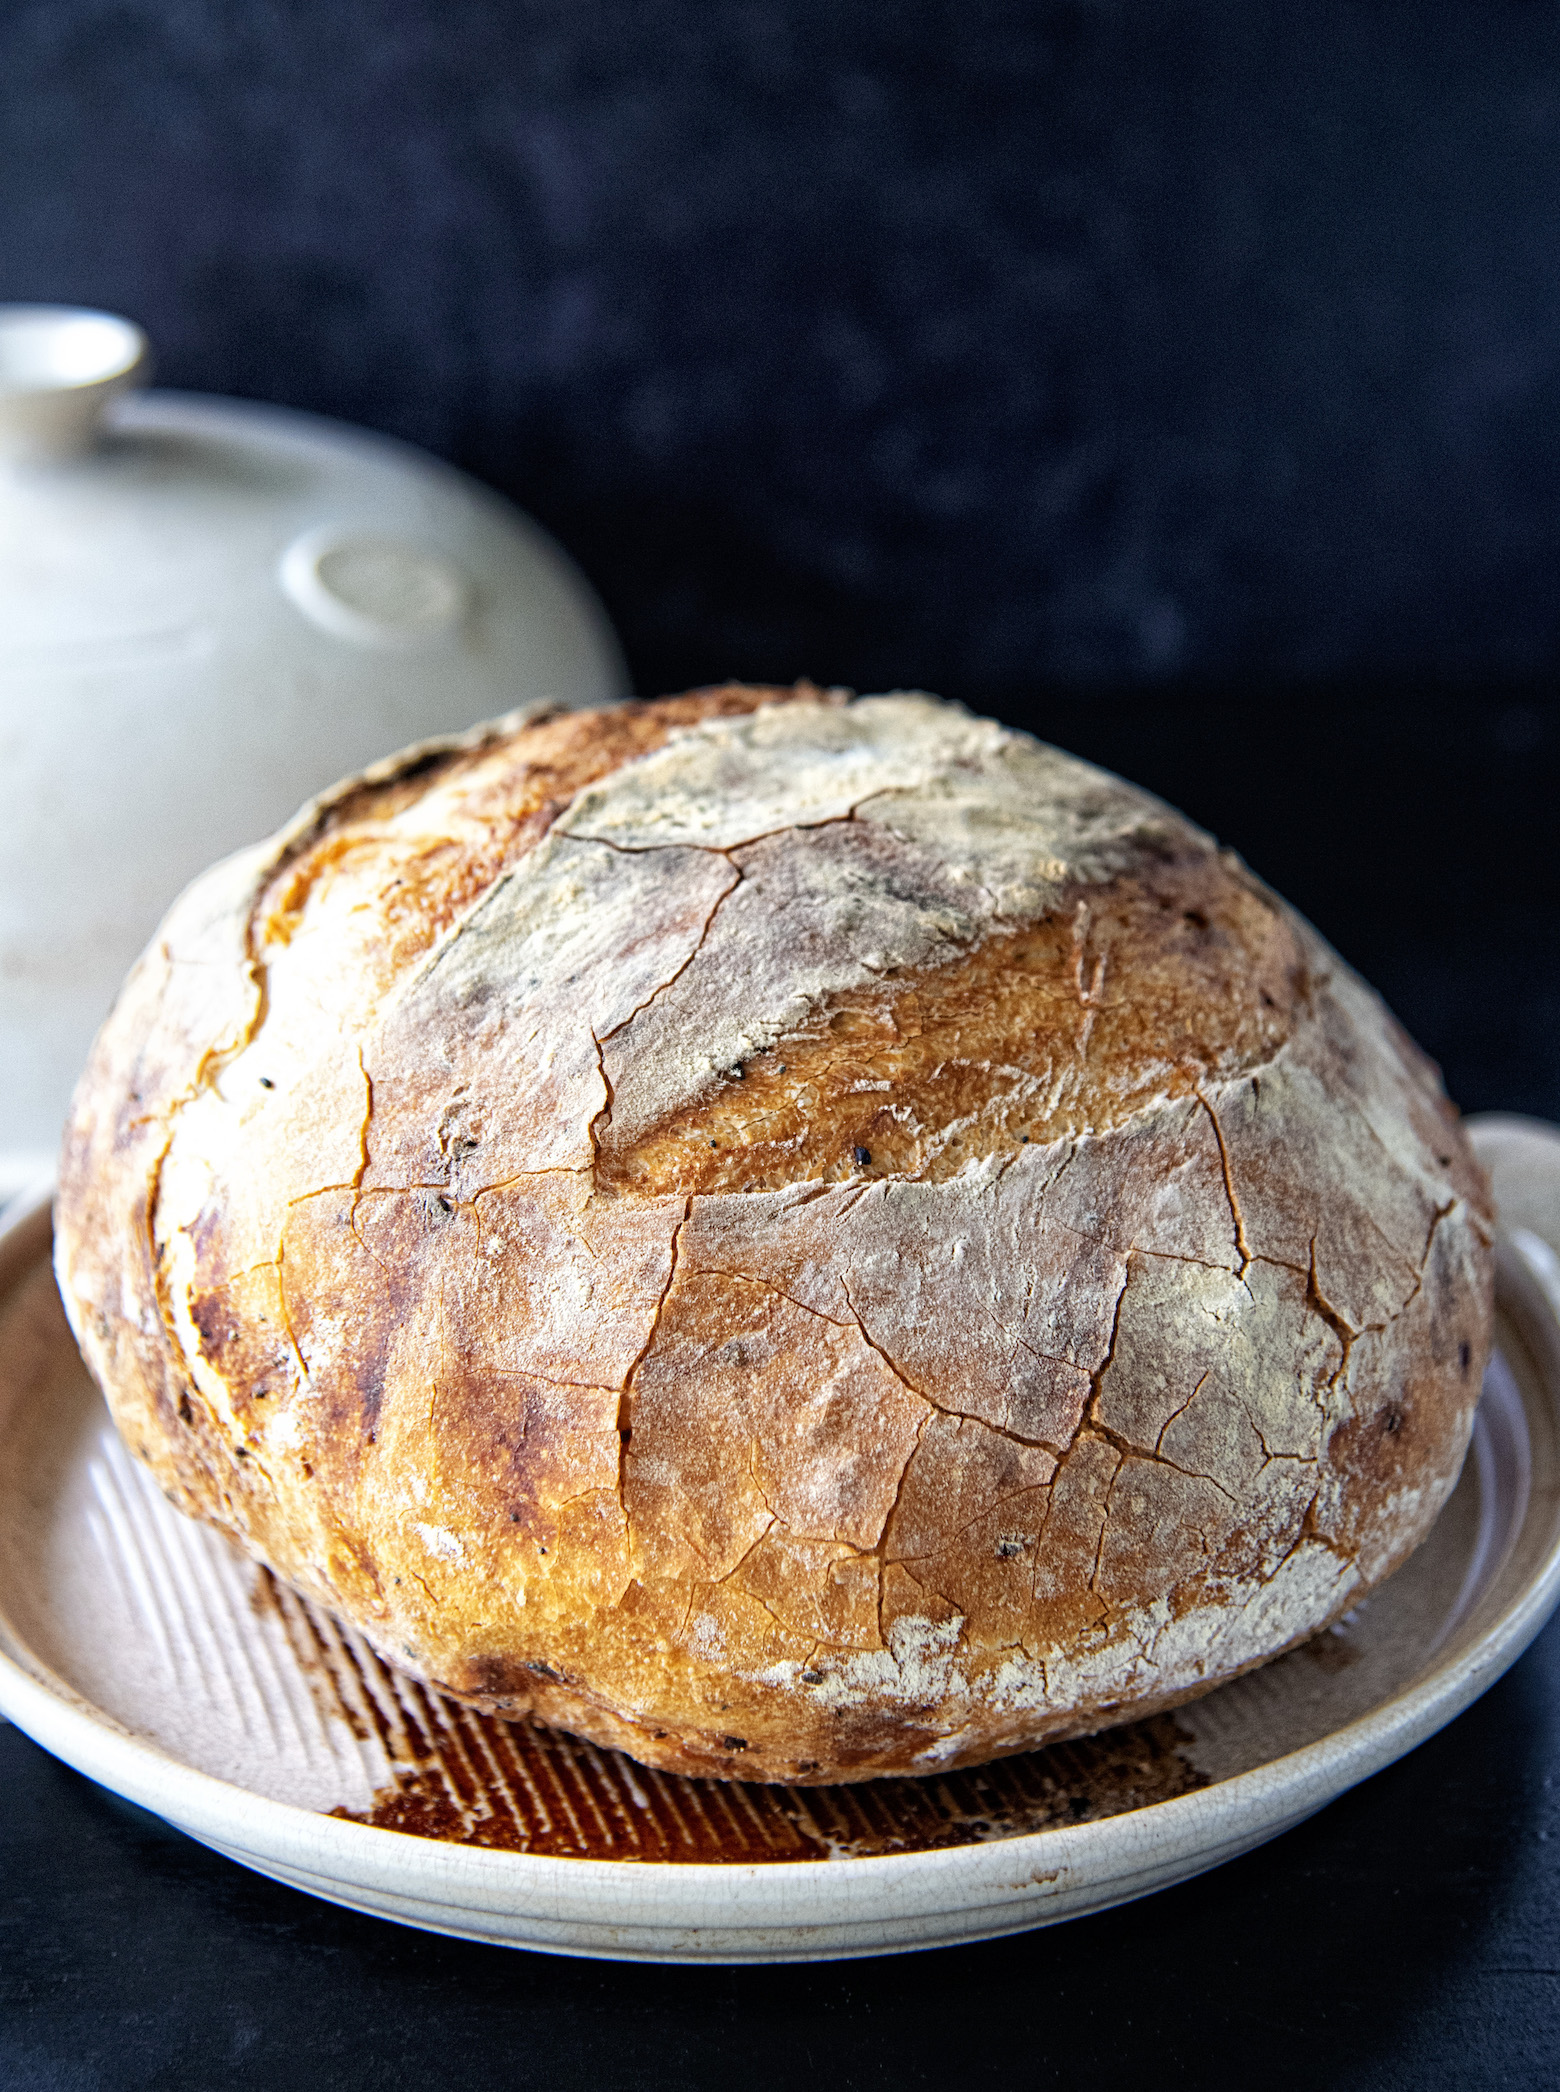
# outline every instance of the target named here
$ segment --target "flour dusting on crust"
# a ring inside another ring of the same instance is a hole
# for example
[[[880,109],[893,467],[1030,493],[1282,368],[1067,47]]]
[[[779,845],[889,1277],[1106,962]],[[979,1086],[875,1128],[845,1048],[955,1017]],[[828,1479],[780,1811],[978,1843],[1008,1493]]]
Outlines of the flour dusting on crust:
[[[128,1442],[183,1507],[217,1523],[404,1667],[484,1706],[554,1722],[673,1770],[820,1782],[963,1764],[1171,1705],[1289,1647],[1339,1615],[1421,1540],[1459,1472],[1490,1334],[1488,1195],[1433,1070],[1315,934],[1189,822],[1094,767],[927,697],[724,688],[650,706],[512,720],[375,768],[185,895],[125,988],[76,1099],[59,1206],[59,1274],[74,1324]]]

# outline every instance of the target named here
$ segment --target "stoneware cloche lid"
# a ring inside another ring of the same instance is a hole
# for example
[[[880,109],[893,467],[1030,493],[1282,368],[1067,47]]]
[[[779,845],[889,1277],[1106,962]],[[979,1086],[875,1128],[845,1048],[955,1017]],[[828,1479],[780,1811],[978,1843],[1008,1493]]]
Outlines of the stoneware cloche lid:
[[[0,1150],[51,1152],[77,1069],[122,977],[178,890],[207,863],[270,832],[313,792],[392,749],[546,697],[574,706],[622,696],[626,670],[596,596],[554,542],[509,503],[422,452],[337,422],[253,402],[139,389],[151,373],[147,338],[126,319],[68,307],[0,305],[0,781]]]

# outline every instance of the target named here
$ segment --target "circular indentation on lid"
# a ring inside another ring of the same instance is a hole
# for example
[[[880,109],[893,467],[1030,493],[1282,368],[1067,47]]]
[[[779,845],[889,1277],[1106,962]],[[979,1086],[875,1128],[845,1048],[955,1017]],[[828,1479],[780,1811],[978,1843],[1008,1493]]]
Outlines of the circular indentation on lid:
[[[283,592],[313,623],[337,637],[368,645],[403,646],[436,636],[459,622],[470,605],[470,586],[458,569],[441,554],[413,542],[364,529],[327,526],[307,532],[285,550],[277,573]]]

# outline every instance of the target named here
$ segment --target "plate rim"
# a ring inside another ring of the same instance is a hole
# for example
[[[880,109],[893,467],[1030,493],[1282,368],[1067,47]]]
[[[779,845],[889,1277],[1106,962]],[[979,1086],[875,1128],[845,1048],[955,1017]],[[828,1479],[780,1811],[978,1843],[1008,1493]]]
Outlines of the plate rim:
[[[93,1780],[243,1864],[335,1902],[436,1931],[535,1949],[622,1959],[736,1961],[843,1957],[942,1945],[1045,1924],[1132,1899],[1210,1869],[1286,1830],[1442,1729],[1518,1660],[1560,1601],[1560,1494],[1535,1490],[1512,1547],[1540,1528],[1533,1558],[1498,1613],[1470,1638],[1456,1635],[1407,1686],[1325,1735],[1201,1789],[1102,1819],[936,1850],[801,1860],[697,1862],[575,1857],[455,1844],[314,1811],[187,1765],[153,1740],[135,1734],[44,1665],[0,1616],[0,1709],[39,1744]],[[1519,1376],[1526,1409],[1541,1401],[1560,1436],[1560,1258],[1540,1239],[1518,1233],[1497,1243],[1498,1297],[1538,1368],[1530,1386]],[[51,1230],[47,1190],[13,1208],[0,1229],[0,1296],[34,1266]]]

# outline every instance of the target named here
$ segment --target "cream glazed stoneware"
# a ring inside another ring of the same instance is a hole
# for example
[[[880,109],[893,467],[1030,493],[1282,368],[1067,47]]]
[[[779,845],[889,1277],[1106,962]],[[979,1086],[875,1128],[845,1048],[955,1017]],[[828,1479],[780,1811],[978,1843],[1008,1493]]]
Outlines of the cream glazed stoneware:
[[[1496,1352],[1463,1477],[1426,1544],[1397,1575],[1327,1635],[1166,1718],[957,1776],[828,1790],[771,1790],[650,1774],[614,1754],[484,1721],[390,1675],[348,1634],[277,1587],[213,1533],[172,1513],[120,1446],[70,1344],[48,1274],[48,1206],[36,1196],[0,1235],[0,1706],[39,1741],[87,1774],[242,1863],[328,1899],[430,1929],[498,1943],[614,1958],[716,1961],[810,1959],[900,1951],[996,1936],[1101,1909],[1197,1874],[1278,1834],[1425,1739],[1498,1678],[1548,1619],[1560,1582],[1560,1136],[1528,1121],[1473,1122],[1501,1207]]]
[[[423,453],[358,428],[255,403],[135,389],[149,375],[150,351],[141,330],[111,315],[58,307],[0,306],[0,773],[7,794],[0,836],[0,1147],[52,1158],[74,1076],[123,976],[179,889],[211,861],[269,832],[313,793],[392,748],[540,700],[593,705],[625,694],[627,672],[600,602],[561,550],[511,504]]]

